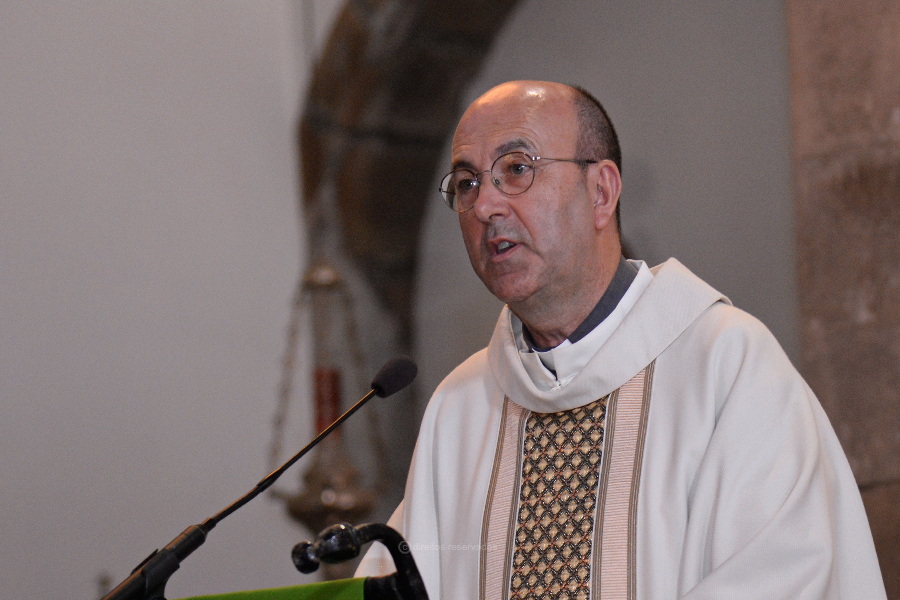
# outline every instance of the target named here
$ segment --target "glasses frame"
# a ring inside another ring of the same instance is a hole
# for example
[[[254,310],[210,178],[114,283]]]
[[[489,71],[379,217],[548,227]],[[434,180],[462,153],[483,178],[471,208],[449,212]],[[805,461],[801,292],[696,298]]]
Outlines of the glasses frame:
[[[490,169],[478,172],[465,168],[454,169],[442,178],[439,188],[442,198],[448,207],[458,213],[464,213],[472,209],[477,201],[480,192],[481,182],[480,176],[486,173],[491,173],[490,180],[501,193],[508,196],[518,196],[528,191],[534,182],[537,164],[533,164],[531,181],[523,190],[513,193],[506,192],[500,186],[500,180],[493,172],[495,166],[503,159],[513,155],[521,155],[536,163],[540,161],[550,161],[575,163],[583,166],[598,163],[599,160],[571,158],[555,158],[534,156],[522,151],[512,151],[499,156],[493,161]],[[461,210],[455,207],[456,194],[446,190],[446,185],[454,174],[464,172],[471,174],[476,186],[475,195],[471,205]]]

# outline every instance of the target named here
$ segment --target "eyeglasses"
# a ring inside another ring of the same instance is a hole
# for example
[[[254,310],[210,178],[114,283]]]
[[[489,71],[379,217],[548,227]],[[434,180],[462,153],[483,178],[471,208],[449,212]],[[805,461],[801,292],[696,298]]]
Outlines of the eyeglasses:
[[[481,184],[479,177],[485,173],[490,173],[490,179],[494,186],[503,193],[510,196],[520,195],[530,188],[535,179],[535,163],[542,160],[577,163],[581,165],[594,164],[599,161],[586,159],[550,158],[529,155],[522,152],[511,152],[497,158],[489,170],[475,172],[469,169],[457,169],[447,174],[442,180],[439,189],[446,204],[452,209],[460,213],[470,210],[476,202]]]

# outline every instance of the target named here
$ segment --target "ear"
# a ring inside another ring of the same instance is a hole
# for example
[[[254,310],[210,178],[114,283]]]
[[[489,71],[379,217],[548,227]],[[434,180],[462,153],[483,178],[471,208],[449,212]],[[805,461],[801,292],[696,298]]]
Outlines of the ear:
[[[593,200],[594,222],[596,229],[601,230],[615,223],[615,214],[622,188],[621,174],[613,161],[606,159],[590,166],[594,175],[589,179],[590,191]]]

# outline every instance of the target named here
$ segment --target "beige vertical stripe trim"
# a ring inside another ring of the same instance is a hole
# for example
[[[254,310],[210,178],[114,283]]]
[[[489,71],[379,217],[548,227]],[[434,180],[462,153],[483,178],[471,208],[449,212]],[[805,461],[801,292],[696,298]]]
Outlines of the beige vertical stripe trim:
[[[602,563],[604,519],[609,478],[610,464],[608,457],[615,445],[615,431],[616,415],[618,404],[619,388],[611,393],[607,401],[607,408],[604,435],[603,453],[600,478],[598,489],[598,500],[596,505],[592,560],[592,566],[593,574],[591,588],[591,600],[598,600],[601,596],[601,579],[600,572]]]
[[[633,599],[637,598],[637,537],[638,503],[641,474],[646,436],[647,426],[652,389],[652,383],[655,366],[655,360],[645,369],[640,410],[640,422],[638,428],[638,437],[636,441],[635,457],[633,469],[631,501],[629,511],[629,598]]]
[[[487,496],[482,528],[480,581],[479,586],[481,599],[502,600],[508,598],[512,554],[515,547],[514,538],[519,492],[522,454],[521,449],[523,430],[529,411],[505,398],[490,485]]]
[[[595,536],[594,561],[596,568],[592,584],[592,600],[636,599],[636,518],[641,464],[650,396],[649,385],[653,367],[652,363],[610,396],[607,409],[602,477],[599,492]]]

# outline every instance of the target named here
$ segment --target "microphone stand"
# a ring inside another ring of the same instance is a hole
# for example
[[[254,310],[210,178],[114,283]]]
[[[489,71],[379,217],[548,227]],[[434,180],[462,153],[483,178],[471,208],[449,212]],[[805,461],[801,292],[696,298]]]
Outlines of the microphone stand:
[[[410,359],[404,359],[413,365],[403,363],[400,367],[412,372],[403,385],[396,382],[380,383],[379,378],[390,366],[397,367],[398,358],[384,366],[373,383],[373,389],[318,435],[308,444],[283,465],[259,481],[253,489],[223,510],[199,524],[190,526],[163,548],[152,553],[140,563],[128,577],[102,598],[102,600],[164,600],[164,588],[170,576],[179,569],[182,561],[205,542],[207,534],[221,521],[271,486],[281,475],[375,395],[384,397],[407,386],[415,376],[415,366]],[[407,377],[408,373],[404,373],[401,378]]]

